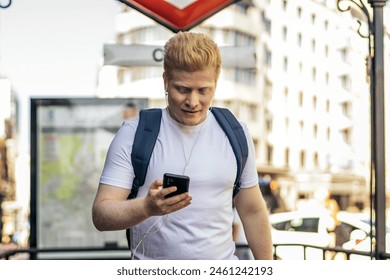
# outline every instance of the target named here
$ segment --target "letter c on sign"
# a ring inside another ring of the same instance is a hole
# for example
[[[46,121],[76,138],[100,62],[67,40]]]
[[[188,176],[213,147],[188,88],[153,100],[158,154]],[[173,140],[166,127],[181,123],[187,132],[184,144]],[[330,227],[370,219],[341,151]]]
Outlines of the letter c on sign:
[[[163,50],[160,48],[158,48],[154,50],[152,54],[153,58],[153,60],[157,62],[161,62],[163,59]]]

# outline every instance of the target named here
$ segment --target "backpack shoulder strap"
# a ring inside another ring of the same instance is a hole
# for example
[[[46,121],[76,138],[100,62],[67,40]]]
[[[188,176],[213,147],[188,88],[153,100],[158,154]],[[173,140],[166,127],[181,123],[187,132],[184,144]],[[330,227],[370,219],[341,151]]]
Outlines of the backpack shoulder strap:
[[[248,156],[248,147],[246,137],[243,128],[239,122],[231,112],[227,108],[212,107],[211,111],[217,120],[219,124],[226,134],[228,138],[233,150],[236,157],[237,165],[237,173],[234,185],[233,197],[238,193],[240,189],[241,175],[245,166]]]
[[[131,158],[135,176],[133,183],[131,192],[128,198],[130,199],[136,197],[138,192],[139,187],[144,184],[148,166],[159,132],[162,114],[162,110],[157,108],[155,109],[149,109],[141,110],[139,114],[139,121],[135,135],[132,149]]]
[[[162,109],[146,109],[139,112],[139,121],[134,138],[131,156],[131,159],[135,176],[133,181],[131,193],[129,194],[128,199],[132,199],[137,196],[139,187],[143,185],[145,181],[147,170],[154,147],[159,133],[162,114]],[[131,249],[131,231],[129,227],[126,231],[126,237],[129,249]]]

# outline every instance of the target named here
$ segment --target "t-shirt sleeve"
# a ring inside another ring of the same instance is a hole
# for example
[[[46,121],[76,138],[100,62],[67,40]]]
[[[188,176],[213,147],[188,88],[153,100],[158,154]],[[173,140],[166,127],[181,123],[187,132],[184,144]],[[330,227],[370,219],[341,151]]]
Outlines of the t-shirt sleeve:
[[[100,183],[113,186],[129,189],[131,189],[132,183],[134,178],[134,174],[133,167],[131,161],[131,151],[138,121],[128,121],[123,123],[123,124],[114,137],[109,147],[106,157],[105,162],[102,173],[100,179]]]
[[[241,188],[248,188],[258,184],[258,177],[256,165],[256,161],[254,144],[251,136],[245,123],[240,122],[244,130],[246,137],[248,145],[248,157],[241,178]]]

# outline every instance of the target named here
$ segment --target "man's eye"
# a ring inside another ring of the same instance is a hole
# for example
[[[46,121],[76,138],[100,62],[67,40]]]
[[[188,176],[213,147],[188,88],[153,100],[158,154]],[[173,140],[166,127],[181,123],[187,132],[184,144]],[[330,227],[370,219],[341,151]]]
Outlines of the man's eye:
[[[202,94],[206,94],[210,91],[206,88],[201,88],[200,90],[199,88],[199,93]]]
[[[190,89],[182,87],[178,88],[178,90],[179,92],[184,94],[185,93],[189,93],[190,91]]]

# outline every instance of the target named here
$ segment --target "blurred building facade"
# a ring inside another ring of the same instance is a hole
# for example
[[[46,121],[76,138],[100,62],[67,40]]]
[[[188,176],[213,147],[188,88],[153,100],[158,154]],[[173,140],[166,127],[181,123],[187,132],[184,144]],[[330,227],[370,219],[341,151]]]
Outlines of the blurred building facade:
[[[295,209],[300,199],[314,198],[318,189],[327,189],[344,210],[352,205],[361,208],[369,205],[370,129],[370,110],[369,79],[365,65],[368,52],[368,41],[358,36],[356,19],[362,17],[358,10],[353,9],[347,13],[342,13],[337,9],[336,1],[304,0],[298,1],[288,0],[257,0],[238,2],[213,16],[191,31],[209,34],[221,46],[252,46],[256,47],[257,69],[223,68],[218,85],[214,105],[228,107],[241,120],[247,123],[255,144],[259,177],[267,176],[278,182],[278,192],[285,200],[288,209]],[[101,68],[98,92],[99,96],[147,98],[151,107],[165,107],[165,101],[161,66],[118,67],[105,65]],[[173,33],[135,10],[123,5],[123,9],[117,18],[117,44],[132,44],[163,45]],[[386,60],[390,58],[390,34],[388,26],[385,30]]]
[[[0,77],[0,160],[0,243],[10,243],[15,234],[20,228],[19,222],[24,209],[21,203],[17,201],[18,196],[17,185],[17,167],[18,149],[17,141],[18,103],[16,97],[12,93],[10,80],[2,77]]]

